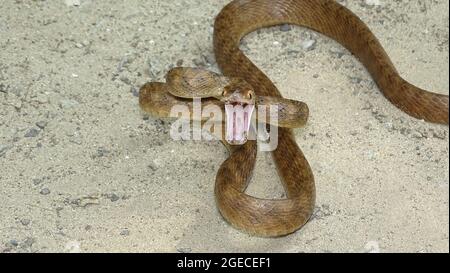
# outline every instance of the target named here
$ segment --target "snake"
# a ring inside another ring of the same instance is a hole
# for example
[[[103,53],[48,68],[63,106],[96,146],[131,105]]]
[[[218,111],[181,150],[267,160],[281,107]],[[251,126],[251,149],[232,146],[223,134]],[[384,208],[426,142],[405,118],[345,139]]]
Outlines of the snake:
[[[167,117],[172,105],[182,103],[192,106],[189,98],[196,95],[203,98],[202,106],[223,104],[230,100],[230,92],[238,93],[239,97],[249,99],[265,98],[268,102],[286,106],[292,119],[278,128],[278,144],[272,155],[277,171],[286,193],[286,197],[278,199],[267,199],[255,197],[245,193],[250,182],[255,164],[258,148],[256,140],[249,140],[239,145],[230,146],[228,158],[222,163],[217,171],[214,192],[217,206],[223,218],[235,228],[251,235],[263,237],[273,237],[284,236],[295,232],[304,226],[312,216],[315,207],[316,193],[313,171],[294,137],[293,130],[306,122],[308,114],[308,107],[302,103],[286,102],[275,85],[240,49],[241,39],[248,34],[259,29],[278,25],[289,24],[307,28],[325,35],[338,42],[352,53],[365,67],[386,99],[401,110],[414,118],[433,123],[449,125],[449,96],[431,92],[413,85],[402,78],[382,46],[370,29],[360,18],[347,8],[333,0],[235,0],[226,5],[216,17],[214,25],[213,44],[215,57],[223,76],[192,70],[177,70],[166,78],[166,83],[151,82],[143,85],[140,90],[139,103],[143,110],[161,117]],[[195,90],[188,94],[191,87]]]

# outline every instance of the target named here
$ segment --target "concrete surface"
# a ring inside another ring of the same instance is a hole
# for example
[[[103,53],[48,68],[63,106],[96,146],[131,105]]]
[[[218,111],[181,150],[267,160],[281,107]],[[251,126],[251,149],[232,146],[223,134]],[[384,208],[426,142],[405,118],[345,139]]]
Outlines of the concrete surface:
[[[285,96],[307,102],[312,110],[308,127],[296,131],[296,137],[314,170],[317,186],[317,206],[313,219],[301,230],[290,236],[274,239],[252,237],[235,230],[222,219],[216,208],[213,193],[215,174],[227,154],[221,143],[175,142],[168,135],[169,125],[157,119],[144,117],[138,107],[137,90],[145,81],[160,80],[172,65],[199,66],[217,70],[212,50],[213,18],[228,1],[203,1],[73,0],[37,1],[13,0],[1,3],[0,13],[0,252],[198,252],[202,251],[247,252],[449,252],[449,148],[448,127],[429,124],[411,118],[394,107],[380,94],[370,77],[358,61],[334,41],[302,28],[276,27],[247,35],[242,46],[251,59],[271,77]],[[449,89],[448,47],[449,31],[449,1],[355,1],[341,1],[365,21],[379,38],[403,76],[417,86],[447,94]],[[279,197],[282,191],[269,154],[261,153],[250,192],[258,196]]]

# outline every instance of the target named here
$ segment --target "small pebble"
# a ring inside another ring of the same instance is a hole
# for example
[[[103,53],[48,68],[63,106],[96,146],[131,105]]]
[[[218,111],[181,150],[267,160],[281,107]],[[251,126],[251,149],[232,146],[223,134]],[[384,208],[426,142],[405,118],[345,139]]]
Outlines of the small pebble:
[[[130,233],[128,229],[125,229],[121,231],[120,234],[120,235],[124,236],[128,236]]]
[[[27,226],[30,224],[30,220],[28,219],[21,219],[20,221],[22,225]]]
[[[64,109],[67,109],[72,108],[78,105],[79,103],[77,101],[68,99],[66,100],[61,100],[60,103],[60,107]]]
[[[158,168],[157,164],[156,164],[152,162],[147,166],[153,171],[153,172],[157,170]]]
[[[368,150],[367,152],[366,150],[366,155],[369,160],[371,160],[375,159],[375,155],[374,151],[370,150]]]
[[[363,108],[361,109],[364,110],[370,110],[374,107],[373,106],[370,102],[366,102]]]
[[[105,148],[101,147],[97,149],[97,155],[98,157],[102,157],[107,155],[111,152]]]
[[[207,63],[211,65],[215,63],[215,57],[212,55],[210,54],[205,57],[205,58],[207,62]]]
[[[394,126],[392,122],[386,122],[385,127],[389,130],[393,130],[394,128]]]
[[[38,184],[42,183],[43,180],[38,178],[36,178],[32,180],[33,184],[36,185],[40,185]]]
[[[332,48],[331,50],[330,48],[330,53],[338,58],[342,58],[345,54],[345,53],[342,49],[338,48]]]
[[[191,61],[193,62],[195,66],[199,67],[203,67],[205,66],[205,62],[202,60],[198,58],[195,58]]]
[[[23,247],[25,248],[29,248],[35,243],[35,239],[30,237],[27,237],[23,243]]]
[[[17,247],[19,244],[17,240],[13,239],[9,241],[10,245],[15,246],[13,247]]]
[[[40,194],[45,195],[46,195],[50,194],[50,190],[47,188],[43,188],[42,190],[41,188]]]
[[[411,137],[418,139],[420,139],[424,137],[420,132],[416,131],[414,131],[411,135]]]
[[[44,129],[46,127],[47,123],[46,121],[40,121],[35,124],[35,125],[41,129]]]
[[[120,198],[119,196],[113,193],[114,194],[111,194],[107,197],[109,198],[111,202],[115,202],[119,200]]]
[[[122,72],[125,67],[128,67],[128,65],[130,61],[128,57],[129,56],[126,56],[122,58],[117,67],[117,73],[118,73]]]
[[[292,28],[289,24],[285,24],[280,26],[280,31],[286,32],[291,30]]]
[[[132,86],[130,89],[131,92],[134,97],[139,97],[139,91],[136,87]]]
[[[316,44],[316,40],[306,40],[301,43],[302,48],[306,51],[311,51],[311,50],[315,49]]]
[[[40,130],[39,130],[35,128],[32,128],[23,136],[28,138],[35,137],[39,134]]]
[[[8,86],[4,85],[6,84],[1,83],[0,86],[0,92],[7,93],[8,89]]]
[[[125,76],[123,74],[121,77],[120,75],[120,79],[119,77],[120,81],[121,81],[126,84],[129,85],[131,84],[131,80]]]
[[[192,249],[190,248],[177,248],[177,251],[180,253],[188,253],[192,252]]]
[[[5,152],[11,148],[11,147],[12,146],[0,144],[0,156],[1,156],[5,153],[7,153]]]
[[[433,131],[433,137],[439,139],[444,140],[446,137],[446,133],[445,131],[441,131],[439,132]],[[0,149],[0,155],[1,153],[1,147]]]
[[[362,81],[362,79],[358,77],[354,77],[352,76],[350,77],[349,77],[351,82],[354,84],[360,84]]]

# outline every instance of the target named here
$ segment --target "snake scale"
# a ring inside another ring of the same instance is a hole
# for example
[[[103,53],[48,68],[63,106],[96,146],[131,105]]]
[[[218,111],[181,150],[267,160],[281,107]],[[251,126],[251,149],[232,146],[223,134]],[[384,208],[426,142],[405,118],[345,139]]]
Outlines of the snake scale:
[[[448,106],[449,100],[447,96],[425,91],[405,81],[399,74],[378,40],[370,30],[355,14],[335,1],[329,0],[235,0],[225,6],[216,18],[214,28],[214,50],[217,62],[224,76],[232,78],[240,78],[250,85],[257,96],[282,100],[282,96],[270,79],[247,58],[239,48],[241,39],[247,34],[258,29],[283,24],[292,24],[309,28],[330,37],[344,46],[362,62],[386,98],[397,107],[413,117],[434,123],[448,124],[449,119]],[[223,217],[234,227],[253,235],[267,237],[282,236],[294,232],[306,224],[312,214],[315,203],[315,186],[313,173],[308,162],[296,142],[291,128],[279,128],[278,129],[278,146],[272,153],[278,172],[286,192],[286,199],[263,199],[254,197],[245,193],[254,168],[257,152],[257,143],[251,139],[242,145],[231,148],[229,158],[222,163],[216,176],[215,191],[216,202]],[[168,116],[168,106],[179,102],[175,97],[168,95],[163,83],[147,83],[140,89],[140,105],[143,110],[161,116]],[[302,117],[305,122],[308,112],[304,105],[300,105]],[[212,102],[207,100],[204,105]]]

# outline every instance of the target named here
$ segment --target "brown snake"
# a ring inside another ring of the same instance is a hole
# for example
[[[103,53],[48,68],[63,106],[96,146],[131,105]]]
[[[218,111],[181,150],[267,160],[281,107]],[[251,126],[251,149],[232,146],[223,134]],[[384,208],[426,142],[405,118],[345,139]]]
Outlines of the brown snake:
[[[283,24],[293,24],[309,28],[330,37],[344,46],[362,62],[369,72],[386,98],[400,109],[412,116],[429,122],[447,124],[449,120],[448,105],[448,96],[428,92],[410,84],[401,77],[377,39],[363,22],[349,10],[334,1],[326,0],[236,0],[227,5],[216,18],[214,29],[214,51],[219,66],[225,76],[244,79],[250,85],[257,96],[281,97],[280,93],[271,80],[248,59],[239,48],[241,39],[247,34],[260,28]],[[256,141],[249,141],[232,149],[229,158],[223,162],[216,176],[215,195],[219,209],[224,218],[235,227],[248,233],[260,236],[282,236],[296,231],[306,223],[312,214],[315,203],[315,187],[313,173],[301,150],[297,145],[291,129],[287,128],[278,128],[278,147],[272,154],[287,195],[287,199],[262,199],[249,196],[245,192],[255,165],[257,150]],[[146,111],[161,116],[167,116],[167,107],[159,103],[171,104],[179,101],[174,97],[167,94],[163,83],[147,83],[140,90],[140,106]],[[211,103],[208,99],[203,105]]]

